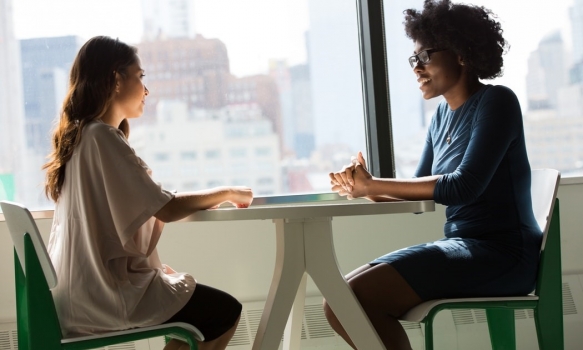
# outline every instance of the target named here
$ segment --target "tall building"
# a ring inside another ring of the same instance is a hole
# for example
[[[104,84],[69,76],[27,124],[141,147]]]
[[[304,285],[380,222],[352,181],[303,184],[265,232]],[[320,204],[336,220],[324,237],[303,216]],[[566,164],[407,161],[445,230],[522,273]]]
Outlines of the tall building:
[[[301,64],[290,67],[291,93],[293,103],[292,108],[294,119],[294,132],[293,139],[295,152],[298,158],[309,158],[312,152],[315,148],[314,123],[313,116],[312,86],[310,76],[310,67],[306,64]]]
[[[22,200],[23,190],[25,186],[23,166],[24,155],[24,118],[22,92],[22,83],[20,73],[20,59],[19,44],[14,35],[13,14],[12,0],[0,0],[0,132],[0,199]]]
[[[570,14],[572,34],[573,46],[573,62],[578,63],[583,62],[583,0],[574,0],[574,5],[570,9]]]
[[[226,103],[226,98],[230,79],[229,62],[226,45],[218,39],[208,39],[198,34],[194,39],[185,38],[165,39],[143,42],[137,45],[142,64],[146,72],[146,84],[151,93],[148,98],[149,102],[146,107],[145,116],[150,119],[155,116],[156,103],[160,100],[181,100],[187,103],[188,109],[197,108],[209,109],[223,107]]]
[[[56,37],[26,39],[20,41],[25,108],[26,138],[27,148],[38,154],[47,155],[50,149],[50,134],[66,93],[68,81],[68,75],[74,59],[83,42],[80,37],[72,36]]]
[[[197,109],[219,109],[229,105],[240,105],[257,104],[262,110],[262,115],[271,122],[273,129],[278,135],[282,135],[281,109],[278,91],[275,81],[272,77],[265,75],[257,75],[238,78],[230,74],[228,53],[225,44],[217,39],[208,39],[198,34],[195,38],[162,39],[153,41],[143,42],[137,45],[142,64],[146,72],[146,84],[150,92],[142,123],[151,122],[155,119],[158,102],[164,100],[177,100],[185,102],[188,110]]]
[[[532,53],[529,59],[527,79],[527,93],[529,109],[524,115],[525,135],[530,163],[533,168],[559,168],[564,175],[580,173],[583,168],[583,144],[580,139],[583,132],[583,59],[581,50],[583,32],[575,33],[576,29],[583,30],[583,1],[575,0],[575,5],[571,10],[571,18],[573,31],[574,66],[568,67],[565,63],[562,38],[558,32],[552,34],[541,40],[538,49]]]
[[[528,62],[527,89],[528,108],[531,110],[546,109],[556,109],[558,106],[558,90],[568,84],[567,76],[566,57],[562,38],[560,32],[556,31],[541,40],[536,51],[532,52]]]
[[[312,90],[313,102],[312,100],[316,148],[320,148],[326,145],[334,144],[338,145],[343,144],[349,145],[353,152],[366,150],[366,145],[363,112],[362,83],[360,55],[356,9],[354,2],[350,2],[331,0],[310,0],[308,4],[309,14],[309,23],[308,60]]]
[[[279,94],[281,106],[281,116],[283,128],[283,140],[284,150],[294,155],[298,158],[308,158],[315,147],[312,105],[312,91],[310,78],[309,65],[305,64],[300,64],[289,67],[285,60],[270,60],[270,75],[275,80]]]
[[[164,38],[193,38],[195,35],[194,4],[194,0],[142,0],[143,30],[143,37],[145,41],[149,41]]]

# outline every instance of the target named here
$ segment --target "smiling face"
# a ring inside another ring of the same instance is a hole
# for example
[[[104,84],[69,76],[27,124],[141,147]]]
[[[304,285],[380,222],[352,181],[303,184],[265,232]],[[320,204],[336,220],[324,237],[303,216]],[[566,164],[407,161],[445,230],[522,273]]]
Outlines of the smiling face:
[[[463,67],[459,58],[452,50],[445,50],[431,53],[429,62],[425,64],[418,62],[413,69],[419,83],[419,88],[422,92],[423,98],[428,99],[442,95],[447,99],[459,93],[459,90],[464,88],[463,79]],[[418,42],[415,42],[414,55],[426,50],[431,49],[440,49],[442,48],[427,47]]]
[[[123,77],[118,73],[116,74],[117,80],[116,94],[114,101],[120,114],[125,118],[135,118],[141,116],[143,112],[146,96],[150,93],[143,82],[144,71],[141,67],[139,58],[137,58],[135,63],[129,66]]]

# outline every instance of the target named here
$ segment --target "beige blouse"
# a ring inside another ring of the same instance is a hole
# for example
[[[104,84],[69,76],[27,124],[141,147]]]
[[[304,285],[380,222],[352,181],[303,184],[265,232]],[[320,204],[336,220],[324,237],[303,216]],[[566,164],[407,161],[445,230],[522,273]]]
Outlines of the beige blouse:
[[[164,223],[152,216],[173,198],[173,194],[165,190],[150,177],[151,171],[132,149],[121,131],[97,120],[84,128],[81,141],[66,166],[66,174],[60,197],[56,205],[48,249],[58,277],[58,283],[52,292],[64,336],[83,335],[159,324],[167,320],[182,308],[190,298],[196,283],[192,276],[184,273],[176,273],[161,263],[156,248]]]

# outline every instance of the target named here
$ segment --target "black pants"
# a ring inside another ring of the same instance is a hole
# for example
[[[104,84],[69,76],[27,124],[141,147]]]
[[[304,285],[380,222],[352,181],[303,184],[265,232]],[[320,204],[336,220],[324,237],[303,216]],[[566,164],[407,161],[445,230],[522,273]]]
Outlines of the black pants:
[[[211,287],[197,283],[196,287],[190,299],[184,307],[168,320],[163,323],[180,322],[188,323],[198,328],[204,336],[206,341],[211,341],[219,337],[233,327],[241,313],[242,306],[234,297],[227,293]]]

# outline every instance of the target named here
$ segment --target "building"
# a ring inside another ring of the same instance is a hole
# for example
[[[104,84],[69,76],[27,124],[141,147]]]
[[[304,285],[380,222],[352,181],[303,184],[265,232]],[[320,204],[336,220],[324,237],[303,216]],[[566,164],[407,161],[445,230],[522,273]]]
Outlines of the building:
[[[573,62],[578,63],[583,61],[583,0],[574,0],[573,6],[569,9],[569,13],[571,22],[571,29],[573,44],[572,46],[573,50]]]
[[[281,184],[279,138],[273,131],[270,121],[263,116],[261,108],[255,103],[234,105],[212,110],[196,109],[188,110],[186,102],[163,100],[158,103],[156,122],[139,125],[132,129],[130,141],[136,151],[152,169],[154,179],[161,182],[165,188],[170,190],[189,191],[227,185],[245,185],[253,188],[255,195],[268,195],[280,192]]]
[[[143,32],[143,40],[150,41],[162,38],[193,38],[195,35],[195,23],[194,0],[142,0]]]
[[[299,64],[291,67],[283,60],[272,60],[270,63],[270,70],[269,75],[275,80],[279,94],[279,98],[281,105],[281,110],[283,145],[285,152],[290,154],[292,157],[303,158],[308,158],[315,147],[314,126],[312,106],[312,90],[311,86],[309,64]]]
[[[144,114],[143,122],[150,122],[156,119],[156,104],[162,100],[176,100],[185,102],[188,110],[197,109],[220,109],[230,105],[240,105],[257,104],[262,110],[262,115],[270,121],[273,129],[278,135],[282,135],[281,109],[278,91],[274,79],[267,75],[257,75],[238,78],[230,74],[227,49],[223,42],[217,39],[206,39],[201,34],[192,39],[162,39],[153,41],[143,42],[137,45],[143,66],[146,71],[146,84],[150,92]]]
[[[527,90],[528,110],[547,109],[555,109],[558,105],[558,90],[568,84],[567,76],[566,57],[562,38],[560,32],[556,31],[541,40],[537,50],[532,53],[528,61]]]
[[[22,90],[22,82],[20,72],[20,59],[19,44],[14,35],[12,0],[2,0],[0,4],[0,90],[0,126],[0,199],[22,200],[23,191],[18,189],[26,186],[23,168],[23,162],[25,158],[24,145],[24,118]]]
[[[23,85],[27,148],[38,154],[47,155],[50,149],[50,134],[55,120],[58,116],[67,89],[69,72],[76,54],[83,44],[82,38],[74,36],[65,36],[63,37],[36,38],[20,40],[22,67],[22,75]]]

